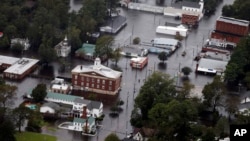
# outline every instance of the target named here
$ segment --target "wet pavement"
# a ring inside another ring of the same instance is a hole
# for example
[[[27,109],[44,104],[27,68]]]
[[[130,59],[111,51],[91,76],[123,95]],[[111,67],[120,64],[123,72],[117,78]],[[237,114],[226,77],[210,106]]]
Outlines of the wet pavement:
[[[43,133],[49,134],[57,136],[58,141],[103,141],[106,136],[112,132],[115,132],[120,138],[124,138],[126,134],[132,132],[132,128],[129,122],[134,103],[134,99],[137,95],[141,86],[146,78],[155,71],[161,71],[169,74],[174,77],[182,67],[187,66],[191,67],[194,72],[197,62],[193,61],[194,57],[201,49],[202,45],[208,37],[214,27],[217,17],[221,14],[220,10],[224,4],[232,4],[234,0],[226,0],[217,8],[217,13],[209,18],[204,17],[200,23],[198,29],[191,31],[186,40],[182,41],[183,46],[176,51],[170,58],[169,56],[165,69],[158,65],[160,61],[157,56],[153,54],[149,54],[149,61],[147,66],[142,70],[131,69],[129,65],[130,59],[123,57],[118,64],[123,71],[122,84],[122,89],[118,97],[126,103],[123,106],[123,112],[121,112],[118,118],[112,118],[108,116],[110,106],[104,105],[104,114],[106,115],[102,123],[102,127],[98,132],[97,137],[86,137],[77,132],[70,131],[61,129],[51,130],[44,128]],[[180,23],[180,21],[176,21],[174,18],[166,17],[157,14],[123,9],[122,8],[120,14],[126,16],[128,25],[115,36],[115,46],[123,46],[130,45],[134,37],[140,37],[142,42],[149,42],[156,37],[171,37],[154,33],[158,25],[164,25],[166,22],[171,23]],[[15,101],[15,105],[22,103],[22,95],[28,92],[32,88],[33,88],[39,83],[43,82],[49,84],[48,80],[37,79],[29,77],[20,82],[8,82],[10,83],[18,85],[17,100]],[[191,83],[195,84],[196,92],[199,93],[204,85],[212,81],[212,77],[204,75],[196,75],[193,71],[189,76]],[[55,76],[63,76],[70,77],[70,70],[78,64],[91,64],[82,60],[72,59],[73,62],[69,65],[70,67],[66,73],[59,73],[59,65],[57,62],[53,63]],[[147,3],[155,4],[153,0],[143,0]],[[185,50],[187,53],[185,57],[181,56],[181,53]],[[181,80],[177,79],[176,85],[181,85]],[[61,123],[57,122],[54,124],[57,125]],[[110,65],[113,64],[110,60]],[[167,5],[169,1],[166,0]],[[79,3],[75,5],[79,6]]]

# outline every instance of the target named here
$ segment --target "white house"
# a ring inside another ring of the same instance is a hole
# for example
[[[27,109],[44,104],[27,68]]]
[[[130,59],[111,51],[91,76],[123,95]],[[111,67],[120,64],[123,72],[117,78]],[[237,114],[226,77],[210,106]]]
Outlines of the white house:
[[[17,38],[13,38],[15,39],[11,39],[11,47],[16,44],[21,44],[23,46],[23,50],[28,50],[30,46],[29,40],[26,38],[27,39]]]
[[[70,91],[70,85],[65,82],[64,79],[56,78],[55,77],[55,81],[54,79],[51,83],[51,91],[57,93],[68,94]]]
[[[103,112],[103,104],[100,102],[96,101],[92,101],[79,98],[77,98],[74,100],[73,109],[75,111],[79,111],[81,114],[83,110],[83,107],[87,106],[87,115],[89,116],[96,117],[94,118],[102,116]]]
[[[182,10],[193,12],[202,13],[202,12],[204,8],[204,4],[203,0],[199,0],[201,1],[199,3],[195,2],[186,1],[182,1]]]
[[[55,46],[55,49],[58,57],[67,57],[71,51],[71,46],[69,45],[67,37],[65,37],[63,41],[62,41],[58,44]]]
[[[102,102],[96,101],[87,100],[83,99],[83,97],[76,96],[65,94],[56,93],[52,92],[47,92],[47,96],[45,98],[46,102],[47,101],[58,103],[61,103],[69,105],[72,105],[72,110],[80,113],[80,116],[82,116],[81,114],[83,110],[83,107],[87,106],[87,112],[88,116],[97,117],[101,117],[99,116],[103,115],[103,106]]]
[[[60,111],[60,106],[58,104],[51,102],[47,102],[49,103],[44,103],[40,108],[40,113],[55,114],[59,109]]]

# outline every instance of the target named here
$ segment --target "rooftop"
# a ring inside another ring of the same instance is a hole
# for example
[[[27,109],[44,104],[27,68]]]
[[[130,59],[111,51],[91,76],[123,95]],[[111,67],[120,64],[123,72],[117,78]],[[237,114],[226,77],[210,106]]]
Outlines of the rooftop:
[[[94,101],[78,98],[77,98],[73,101],[76,103],[86,104],[88,109],[90,110],[93,109],[99,109],[100,108],[102,103],[98,101]]]
[[[141,63],[148,58],[146,57],[138,57],[136,58],[132,58],[131,60],[132,62]]]
[[[248,27],[249,25],[249,21],[237,19],[229,17],[227,17],[219,16],[217,20],[218,21],[227,22],[225,23],[230,23],[234,24]]]
[[[54,84],[52,85],[52,89],[56,89],[67,90],[70,86],[64,83],[62,84]]]
[[[199,2],[184,1],[180,1],[176,3],[172,3],[171,6],[176,8],[180,8],[181,9],[183,7],[200,8],[201,4],[200,6]]]
[[[198,71],[207,72],[213,73],[220,72],[224,72],[224,71],[226,68],[226,66],[228,62],[219,60],[209,59],[205,58],[201,58],[199,62]]]
[[[74,118],[73,122],[79,123],[83,123],[82,124],[86,122],[86,119],[80,118]],[[96,120],[94,118],[90,116],[89,118],[88,116],[88,123],[91,124]]]
[[[4,64],[8,64],[11,65],[15,63],[19,60],[21,59],[19,58],[14,57],[4,56],[0,55],[0,65],[4,63]]]
[[[118,71],[112,70],[112,69],[105,66],[101,65],[99,57],[98,59],[97,57],[94,63],[94,65],[88,66],[81,65],[77,65],[72,71],[72,73],[84,73],[93,72],[108,78],[119,78],[122,74],[123,73]]]
[[[21,74],[22,74],[26,71],[32,67],[37,63],[40,61],[36,59],[24,58],[19,59],[15,64],[14,64],[4,71],[6,73]]]
[[[153,44],[157,44],[166,45],[174,46],[178,44],[179,41],[175,39],[165,38],[154,38],[152,41]]]
[[[46,98],[58,99],[68,101],[72,101],[72,102],[77,98],[81,98],[83,97],[76,96],[65,94],[56,93],[52,92],[47,92],[47,94]]]
[[[47,107],[45,106],[50,107],[54,109],[57,110],[61,109],[60,108],[60,106],[58,104],[51,102],[47,102],[45,103],[40,107]]]
[[[93,56],[95,50],[95,46],[97,46],[93,44],[83,43],[82,47],[77,50],[76,49],[76,53],[83,53],[90,56]]]

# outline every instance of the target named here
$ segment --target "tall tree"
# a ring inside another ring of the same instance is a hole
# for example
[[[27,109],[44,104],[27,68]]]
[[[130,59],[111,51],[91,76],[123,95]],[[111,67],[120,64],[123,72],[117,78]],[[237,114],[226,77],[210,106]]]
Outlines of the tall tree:
[[[2,84],[1,86],[0,84],[0,107],[5,108],[13,103],[13,99],[16,95],[16,93],[17,87],[13,85],[6,84]]]
[[[121,48],[116,48],[112,53],[112,60],[114,61],[116,66],[117,66],[118,61],[120,60],[121,56],[120,51],[121,53]]]
[[[140,110],[142,115],[142,119],[145,120],[149,119],[148,118],[148,111],[157,103],[165,103],[171,101],[172,98],[176,95],[176,91],[174,86],[173,83],[174,82],[173,79],[171,79],[169,75],[161,72],[154,72],[147,80],[141,88],[139,93],[135,100],[135,104]]]
[[[56,58],[56,55],[55,50],[51,47],[52,43],[51,45],[51,40],[49,40],[45,42],[47,42],[48,43],[42,44],[40,46],[38,52],[41,58],[41,60],[47,64],[51,62]],[[44,38],[44,43],[45,41],[45,40]]]
[[[108,9],[106,9],[104,0],[84,0],[83,2],[83,6],[80,11],[80,15],[82,15],[82,14],[86,16],[87,15],[88,17],[92,17],[97,24],[102,24],[104,21],[104,19],[106,15],[106,10]]]
[[[32,96],[34,100],[34,101],[39,102],[43,101],[44,99],[47,95],[47,91],[46,84],[38,84],[32,91],[31,97]]]
[[[216,111],[216,107],[219,106],[223,105],[221,104],[221,100],[222,96],[226,94],[226,91],[225,86],[223,82],[221,82],[220,76],[215,76],[213,82],[206,85],[205,86],[202,91],[204,98],[204,102],[203,102],[208,108],[212,108],[214,113]]]
[[[25,120],[28,119],[29,116],[31,112],[30,109],[22,105],[18,107],[13,110],[13,116],[15,124],[18,128],[18,131],[21,132],[21,128],[24,124]]]
[[[160,103],[159,103],[153,106],[153,107],[149,112],[149,118],[153,120],[156,124],[156,126],[159,131],[163,131],[167,135],[164,140],[171,140],[171,136],[172,138],[174,134],[177,134],[177,139],[180,140],[187,140],[188,138],[189,133],[188,133],[190,126],[190,121],[196,121],[197,115],[197,109],[195,105],[190,100],[186,100],[182,101],[173,100],[166,104]],[[162,141],[162,136],[161,139]]]
[[[107,64],[108,66],[108,61],[111,57],[112,59],[112,53],[113,49],[111,47],[114,41],[114,38],[113,37],[108,35],[105,35],[97,39],[95,51],[95,56],[103,58],[107,58]]]

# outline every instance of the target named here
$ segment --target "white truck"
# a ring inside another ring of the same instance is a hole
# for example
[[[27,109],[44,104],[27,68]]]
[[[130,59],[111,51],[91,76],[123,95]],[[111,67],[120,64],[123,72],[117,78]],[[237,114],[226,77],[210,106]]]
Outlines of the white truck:
[[[188,29],[181,25],[176,27],[168,26],[158,26],[156,29],[156,33],[171,35],[178,35],[178,34],[182,36],[182,37],[186,37],[188,34]]]

